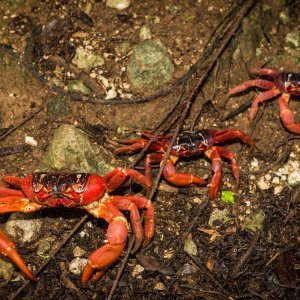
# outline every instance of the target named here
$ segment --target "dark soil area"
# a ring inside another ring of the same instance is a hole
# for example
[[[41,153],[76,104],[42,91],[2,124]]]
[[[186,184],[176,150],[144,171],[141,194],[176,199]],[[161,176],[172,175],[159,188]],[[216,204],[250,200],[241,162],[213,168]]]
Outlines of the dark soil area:
[[[227,100],[228,89],[250,79],[249,69],[264,67],[300,73],[300,46],[292,48],[285,37],[292,31],[299,30],[300,8],[296,1],[254,1],[239,27],[209,70],[202,70],[198,63],[211,46],[210,40],[222,23],[235,16],[229,15],[240,1],[201,0],[197,1],[132,1],[130,7],[122,11],[107,7],[104,1],[30,1],[14,9],[6,3],[0,4],[1,79],[0,84],[0,177],[8,174],[22,177],[40,167],[55,129],[64,124],[72,124],[88,132],[95,144],[101,144],[112,156],[118,138],[131,138],[142,130],[152,131],[159,129],[174,133],[179,122],[183,121],[181,130],[189,130],[195,122],[194,129],[241,130],[252,137],[257,146],[251,154],[239,141],[227,142],[225,147],[236,155],[242,176],[237,187],[228,162],[224,160],[220,191],[229,190],[234,193],[235,203],[225,203],[220,199],[208,200],[208,187],[173,188],[162,178],[159,186],[152,199],[155,205],[155,234],[151,243],[144,249],[130,256],[113,295],[113,299],[299,299],[299,216],[300,186],[273,180],[277,171],[288,164],[299,165],[300,149],[299,135],[288,132],[280,121],[278,99],[261,104],[255,122],[249,123],[247,107],[225,121],[224,117],[244,103],[249,103],[259,91],[255,89]],[[90,217],[51,260],[38,277],[38,281],[27,285],[14,299],[104,299],[108,297],[124,258],[125,251],[115,264],[109,268],[100,280],[83,287],[80,277],[69,272],[69,263],[74,258],[73,250],[77,245],[86,251],[85,257],[102,245],[106,237],[107,222]],[[142,91],[131,86],[125,70],[134,46],[141,42],[140,30],[143,25],[150,27],[152,38],[164,46],[175,67],[173,80],[156,90],[146,89]],[[41,214],[45,221],[38,239],[51,238],[54,251],[85,214],[80,209],[44,209]],[[105,57],[105,64],[87,73],[72,64],[76,48],[87,45]],[[201,156],[191,159],[180,159],[176,169],[210,180],[212,174],[210,161]],[[46,259],[37,255],[37,243],[20,245],[16,242],[19,253],[35,272]],[[186,99],[192,94],[191,106],[184,120],[179,119],[184,110],[177,106],[172,116],[168,115],[182,91],[181,81],[192,65],[199,69],[188,76],[184,92]],[[0,299],[7,299],[24,284],[17,269],[11,281],[0,278]],[[264,211],[263,226],[254,232],[244,228],[243,220],[259,211]],[[68,81],[79,78],[92,89],[92,93],[87,95],[67,89]],[[70,113],[50,114],[49,105],[57,96],[63,97]],[[215,209],[228,210],[227,221],[212,227],[207,224]],[[300,122],[300,98],[292,97],[290,103],[296,122]],[[108,90],[100,76],[107,79],[117,92],[115,99],[107,99]],[[188,254],[184,249],[187,239],[192,239],[197,248],[197,255]],[[24,136],[32,136],[37,142],[37,147],[24,146]],[[130,165],[129,156],[115,157],[117,165]],[[207,75],[199,88],[196,82],[206,71]],[[127,185],[116,194],[131,193]],[[262,178],[270,185],[265,190],[260,184]],[[54,74],[60,81],[58,85],[53,83]],[[8,217],[5,213],[1,218],[3,225]],[[129,49],[121,51],[125,41]],[[158,168],[154,168],[153,177],[158,173]],[[202,63],[208,63],[213,54]],[[289,20],[284,22],[283,13]],[[142,162],[139,171],[143,172]]]

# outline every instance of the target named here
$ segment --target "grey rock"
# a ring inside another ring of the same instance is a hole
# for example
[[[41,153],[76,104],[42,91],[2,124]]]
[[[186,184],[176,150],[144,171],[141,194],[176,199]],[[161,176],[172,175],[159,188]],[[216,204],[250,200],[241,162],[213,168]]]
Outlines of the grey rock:
[[[61,125],[54,133],[52,140],[50,142],[43,162],[50,168],[58,170],[65,170],[73,172],[81,172],[98,173],[102,175],[114,168],[109,160],[94,144],[92,144],[87,134],[72,125]]]
[[[54,115],[54,116],[67,115],[71,114],[72,111],[70,106],[66,98],[62,97],[55,97],[53,100],[48,103],[48,113]]]
[[[68,83],[68,89],[72,92],[77,92],[81,93],[85,95],[89,95],[91,93],[91,89],[87,86],[80,80],[76,79],[72,80],[71,79]]]
[[[295,30],[288,33],[285,38],[285,41],[288,46],[292,48],[300,48],[300,32],[299,30]]]
[[[226,209],[220,210],[216,208],[212,211],[208,224],[213,228],[217,228],[221,226],[222,224],[226,223],[229,219],[229,211]]]
[[[259,209],[259,210],[253,212],[253,213],[246,217],[242,225],[243,228],[248,230],[252,232],[256,232],[258,230],[262,230],[263,226],[263,223],[265,218],[265,214],[263,210]]]
[[[12,279],[15,268],[13,264],[1,258],[0,259],[0,278],[2,278],[6,281],[10,281]]]
[[[127,72],[130,81],[133,87],[139,90],[143,90],[156,89],[161,86],[167,82],[172,78],[174,70],[173,64],[168,55],[166,51],[162,46],[151,40],[147,40],[138,45],[134,47],[132,56],[128,65]]]
[[[36,212],[31,214],[17,213],[12,213],[5,224],[5,232],[10,236],[11,236],[14,241],[18,241],[18,243],[22,245],[26,243],[32,242],[38,239],[40,234],[44,219],[40,218],[40,212]]]
[[[74,58],[72,61],[72,63],[83,69],[88,72],[93,68],[101,66],[105,63],[104,58],[100,55],[93,53],[92,53],[89,51],[80,46],[76,49],[76,53]]]
[[[140,29],[139,36],[141,40],[150,40],[152,37],[152,35],[150,27],[147,25],[143,25]]]

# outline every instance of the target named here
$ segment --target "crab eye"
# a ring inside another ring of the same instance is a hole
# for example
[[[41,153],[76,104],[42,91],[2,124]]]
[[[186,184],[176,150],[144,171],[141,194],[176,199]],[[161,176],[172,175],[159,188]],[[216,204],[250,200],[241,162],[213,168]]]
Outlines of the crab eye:
[[[48,192],[51,192],[51,185],[50,184],[46,184],[44,187],[44,190]]]
[[[84,186],[82,184],[78,183],[74,183],[72,186],[73,190],[78,193],[81,193],[83,190]]]
[[[38,182],[39,183],[35,184],[33,188],[34,188],[34,192],[37,193],[41,191],[43,187],[44,187],[42,183]]]
[[[67,185],[66,184],[62,184],[60,187],[60,188],[62,192],[66,192],[67,189]]]

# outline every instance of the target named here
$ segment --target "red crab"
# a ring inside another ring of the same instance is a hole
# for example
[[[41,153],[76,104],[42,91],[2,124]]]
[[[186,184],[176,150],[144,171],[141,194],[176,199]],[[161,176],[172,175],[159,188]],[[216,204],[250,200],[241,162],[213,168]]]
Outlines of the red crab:
[[[228,96],[234,95],[242,92],[252,87],[256,87],[267,90],[256,97],[253,102],[249,112],[249,118],[251,122],[253,120],[258,110],[258,105],[262,102],[270,99],[280,95],[279,101],[280,113],[280,117],[282,121],[284,126],[291,132],[298,134],[300,134],[300,124],[295,123],[293,114],[288,105],[291,95],[300,96],[300,73],[293,73],[281,72],[277,70],[264,68],[265,69],[256,69],[251,70],[251,73],[260,75],[272,78],[273,82],[268,80],[260,79],[256,79],[245,82],[235,87],[229,91]]]
[[[163,175],[166,180],[175,185],[180,186],[187,186],[193,184],[206,185],[206,181],[192,174],[188,174],[178,173],[174,166],[180,157],[191,157],[200,155],[202,153],[212,161],[212,166],[213,176],[209,185],[209,193],[211,200],[217,197],[221,179],[222,162],[220,157],[230,159],[233,175],[238,182],[239,178],[239,168],[234,154],[225,148],[215,145],[238,138],[253,148],[254,144],[250,137],[241,131],[228,129],[223,131],[218,132],[214,129],[208,130],[201,130],[193,132],[184,132],[179,135],[172,147],[171,154],[163,170]],[[151,164],[158,163],[162,161],[169,146],[173,136],[153,135],[145,131],[141,133],[145,138],[130,140],[120,140],[121,143],[130,144],[129,146],[124,146],[117,149],[116,152],[118,154],[130,151],[137,151],[143,148],[149,143],[149,139],[155,138],[156,140],[151,144],[147,150],[148,154],[145,163],[145,175],[151,180]]]
[[[154,208],[152,202],[143,197],[131,196],[110,196],[108,192],[115,190],[129,177],[135,180],[140,184],[148,188],[151,182],[145,176],[134,170],[125,168],[123,169],[116,169],[108,173],[102,177],[96,174],[78,173],[36,173],[30,174],[23,179],[11,176],[4,176],[3,181],[10,185],[20,188],[16,189],[0,187],[0,213],[13,212],[32,212],[47,207],[77,207],[85,210],[97,218],[102,218],[109,223],[107,233],[108,243],[95,251],[89,256],[88,262],[82,274],[82,283],[86,285],[96,270],[93,280],[98,280],[108,267],[118,259],[126,244],[128,223],[126,219],[120,210],[126,210],[130,211],[131,224],[139,246],[143,238],[143,231],[138,208],[146,209],[144,230],[145,234],[144,246],[148,243],[153,236],[154,232]],[[13,242],[0,230],[0,253],[10,258],[30,280],[35,280],[35,277],[26,265],[16,250]]]

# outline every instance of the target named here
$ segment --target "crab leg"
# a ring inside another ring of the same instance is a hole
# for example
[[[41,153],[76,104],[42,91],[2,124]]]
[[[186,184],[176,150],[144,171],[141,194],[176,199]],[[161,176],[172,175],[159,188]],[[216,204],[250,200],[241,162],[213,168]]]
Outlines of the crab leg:
[[[191,184],[206,185],[207,183],[206,181],[199,177],[195,176],[191,174],[179,173],[176,172],[176,169],[174,165],[174,160],[175,162],[179,159],[177,157],[173,157],[171,156],[167,161],[165,166],[163,170],[163,175],[167,181],[175,185],[180,186],[187,186]]]
[[[233,175],[235,179],[239,182],[239,167],[237,163],[237,161],[233,153],[226,149],[226,148],[215,146],[215,150],[220,154],[220,156],[230,160],[231,162],[231,166]]]
[[[23,181],[23,179],[18,177],[12,176],[4,176],[2,179],[4,182],[9,184],[13,186],[21,188]]]
[[[16,196],[20,198],[20,197],[24,197],[24,195],[22,191],[20,190],[16,190],[8,188],[2,187],[0,187],[0,197],[7,196]]]
[[[117,154],[131,151],[134,152],[143,148],[148,144],[149,140],[144,139],[140,139],[132,140],[125,139],[121,140],[118,140],[118,142],[126,144],[131,144],[128,146],[123,146],[116,149],[116,152]]]
[[[152,238],[154,234],[154,207],[152,202],[145,197],[129,196],[110,196],[110,202],[114,204],[118,209],[123,210],[130,211],[130,218],[132,226],[132,229],[136,237],[136,244],[135,249],[137,250],[140,246],[142,241],[143,235],[143,231],[141,223],[140,215],[138,209],[138,208],[142,208],[146,209],[145,218],[145,235],[146,239],[144,241],[143,246],[145,246],[149,243]]]
[[[127,236],[127,220],[119,210],[113,205],[108,201],[103,203],[99,203],[96,205],[93,203],[84,207],[83,208],[96,217],[105,219],[109,224],[107,232],[108,243],[95,251],[89,256],[88,262],[83,272],[82,277],[82,284],[86,285],[89,281],[92,276],[94,280],[99,280],[107,268],[118,259],[125,247]],[[92,275],[96,269],[96,273],[94,276]]]
[[[228,130],[221,131],[217,133],[216,134],[215,138],[217,143],[220,143],[232,140],[238,138],[249,146],[250,146],[251,151],[254,146],[254,143],[251,138],[242,131],[238,130],[234,130],[226,129]]]
[[[219,153],[215,149],[215,147],[212,147],[212,148],[206,151],[205,150],[205,154],[212,162],[212,166],[213,176],[209,185],[209,195],[211,199],[213,199],[217,198],[218,194],[218,190],[220,185],[221,180],[222,162]]]
[[[13,242],[0,230],[0,254],[6,256],[12,260],[19,268],[23,273],[26,276],[31,280],[36,280],[35,276],[31,272],[26,265],[23,260],[15,249],[15,246]]]
[[[246,81],[241,84],[236,86],[229,91],[227,95],[229,97],[236,94],[240,93],[252,87],[257,87],[263,89],[273,89],[275,86],[276,85],[272,82],[266,80],[260,79],[256,79],[252,80]]]
[[[164,156],[164,154],[160,153],[151,153],[146,156],[145,165],[145,175],[150,181],[151,179],[151,169],[152,169],[151,165],[155,163],[159,163],[163,160]]]
[[[255,68],[251,69],[250,73],[254,74],[269,76],[274,78],[275,77],[279,75],[281,73],[278,71],[273,69],[265,68],[259,69],[261,68]]]
[[[108,191],[112,191],[116,189],[129,177],[134,180],[136,181],[145,187],[148,188],[150,187],[150,182],[148,178],[147,178],[142,174],[132,169],[125,168],[121,169],[122,168],[118,169],[115,169],[103,176],[103,178],[105,181],[107,185],[107,189]]]
[[[290,95],[286,93],[283,93],[281,97],[279,98],[280,116],[281,119],[285,127],[291,132],[298,134],[300,134],[300,124],[295,123],[294,117],[292,111],[289,109],[288,104],[290,97]]]
[[[8,196],[6,197],[0,197],[0,213],[15,212],[23,212],[27,213],[36,211],[37,210],[41,209],[42,206],[31,201],[23,196],[23,198],[20,198],[20,196]]]
[[[250,121],[252,121],[257,113],[259,103],[266,101],[277,96],[282,92],[275,88],[270,90],[269,90],[259,94],[254,100],[249,110],[249,117]]]
[[[42,207],[37,204],[30,201],[29,199],[25,198],[23,193],[21,192],[21,195],[17,195],[20,191],[16,191],[0,187],[0,213],[13,212],[32,212],[40,209]],[[26,265],[23,260],[15,249],[14,243],[0,230],[0,253],[6,256],[12,260],[27,277],[31,280],[36,280],[35,276],[31,272]]]

